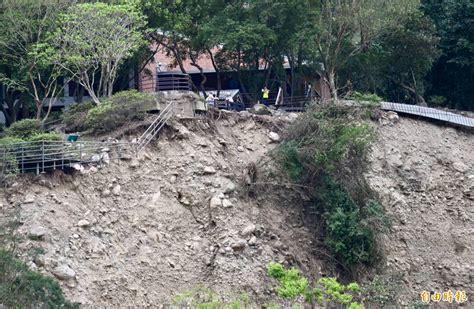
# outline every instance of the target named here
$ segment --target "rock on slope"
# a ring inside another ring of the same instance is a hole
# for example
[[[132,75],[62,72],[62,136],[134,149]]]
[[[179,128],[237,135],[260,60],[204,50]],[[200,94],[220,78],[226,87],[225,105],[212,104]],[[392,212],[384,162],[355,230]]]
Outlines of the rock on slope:
[[[23,259],[43,273],[59,278],[68,298],[83,304],[109,307],[154,305],[172,302],[176,294],[192,290],[200,285],[209,287],[228,299],[244,291],[261,304],[273,298],[266,272],[266,265],[273,260],[300,267],[305,274],[313,278],[322,272],[335,275],[317,256],[320,252],[310,230],[301,225],[298,201],[282,189],[268,192],[256,199],[245,198],[240,181],[248,163],[269,159],[265,155],[274,146],[275,134],[268,134],[279,127],[274,117],[264,116],[256,117],[228,115],[212,124],[202,120],[174,123],[140,160],[125,161],[98,169],[90,169],[88,175],[55,175],[23,180],[0,194],[3,215],[16,213],[21,224],[16,235],[25,239],[19,245],[24,254]],[[380,138],[372,154],[372,169],[368,174],[369,182],[380,194],[385,206],[393,217],[393,232],[383,238],[387,255],[383,273],[402,273],[406,289],[399,298],[402,304],[418,298],[421,291],[464,289],[469,292],[472,284],[474,180],[474,150],[473,135],[411,119],[402,119],[397,124],[379,126]],[[44,254],[35,253],[40,246]],[[25,185],[30,193],[24,196]]]
[[[247,164],[261,159],[274,145],[266,126],[261,123],[264,117],[255,122],[250,116],[233,116],[218,121],[216,127],[212,127],[205,121],[191,121],[184,125],[177,122],[148,151],[140,161],[132,160],[89,171],[89,175],[63,176],[57,179],[50,179],[46,176],[10,188],[4,204],[19,211],[22,223],[17,232],[19,236],[41,231],[40,238],[28,239],[20,244],[23,252],[31,252],[34,247],[41,247],[45,254],[34,257],[26,255],[22,257],[40,271],[59,278],[69,300],[88,305],[109,307],[126,306],[148,306],[172,302],[176,294],[192,290],[201,285],[211,288],[227,299],[245,292],[261,303],[269,296],[266,267],[271,260],[297,265],[305,269],[319,269],[318,262],[313,256],[311,245],[311,233],[303,227],[288,228],[295,216],[296,208],[275,207],[275,198],[270,197],[261,203],[244,197],[239,186],[239,180]],[[22,192],[25,185],[32,193],[25,197]],[[270,123],[276,119],[266,118]]]
[[[379,126],[380,141],[375,145],[372,156],[373,168],[368,177],[371,184],[380,194],[385,207],[393,217],[393,231],[383,239],[387,250],[386,272],[401,273],[407,290],[401,295],[404,300],[417,299],[423,290],[431,291],[464,290],[472,295],[472,286],[474,270],[474,217],[474,134],[411,119],[401,118],[400,122],[392,126]]]

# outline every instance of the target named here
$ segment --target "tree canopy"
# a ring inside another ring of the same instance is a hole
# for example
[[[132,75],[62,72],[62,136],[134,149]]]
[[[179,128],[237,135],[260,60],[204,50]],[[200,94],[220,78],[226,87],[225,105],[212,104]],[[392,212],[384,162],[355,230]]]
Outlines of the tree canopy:
[[[280,0],[200,0],[3,0],[0,4],[0,81],[3,91],[1,108],[10,124],[16,120],[20,112],[26,116],[32,108],[37,119],[47,118],[54,98],[63,95],[63,88],[70,79],[81,85],[97,104],[102,96],[110,96],[119,77],[127,83],[128,72],[143,69],[143,64],[157,48],[165,52],[173,61],[174,66],[185,72],[185,60],[195,67],[202,77],[194,89],[205,92],[207,88],[207,77],[198,59],[209,57],[217,75],[217,88],[221,88],[221,75],[230,71],[248,100],[254,102],[260,95],[260,89],[265,86],[271,89],[282,87],[289,96],[302,95],[302,83],[311,83],[321,76],[330,88],[332,97],[348,96],[354,91],[375,93],[387,100],[474,110],[474,89],[469,82],[474,74],[474,3],[469,0]]]
[[[144,16],[132,5],[125,4],[115,5],[110,5],[103,3],[97,2],[80,4],[72,6],[64,13],[60,15],[58,29],[52,33],[47,42],[43,51],[43,55],[46,60],[60,67],[65,73],[73,78],[86,89],[95,103],[100,103],[99,97],[112,95],[114,83],[117,77],[117,73],[123,61],[133,55],[145,41],[141,31],[145,25]]]

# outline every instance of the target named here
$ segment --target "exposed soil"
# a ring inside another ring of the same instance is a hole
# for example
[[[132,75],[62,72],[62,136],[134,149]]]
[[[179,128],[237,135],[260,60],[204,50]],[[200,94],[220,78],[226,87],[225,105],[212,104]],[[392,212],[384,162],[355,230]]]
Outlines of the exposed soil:
[[[413,119],[401,118],[399,123],[379,127],[379,142],[375,145],[372,157],[373,167],[368,180],[380,195],[384,205],[393,218],[393,229],[383,240],[387,253],[385,272],[400,273],[403,277],[405,289],[399,300],[403,303],[410,299],[420,299],[420,293],[425,290],[430,291],[465,290],[472,298],[473,294],[474,254],[474,134]]]
[[[335,273],[308,228],[303,225],[300,215],[300,195],[281,184],[268,184],[266,191],[249,193],[245,182],[255,176],[252,167],[257,161],[261,167],[269,158],[268,153],[276,144],[268,137],[271,131],[277,132],[294,119],[294,115],[252,117],[247,114],[224,114],[218,121],[196,120],[174,121],[139,159],[130,157],[106,166],[86,168],[85,174],[66,175],[59,172],[52,176],[24,177],[0,194],[0,210],[2,223],[16,219],[21,224],[14,232],[21,241],[17,244],[24,260],[39,271],[48,275],[61,277],[58,267],[73,269],[74,275],[60,281],[68,299],[87,305],[112,307],[125,306],[152,306],[172,302],[178,294],[203,286],[211,288],[228,301],[245,292],[258,303],[263,304],[274,298],[273,285],[266,275],[266,267],[271,260],[298,267],[310,278]],[[472,294],[474,226],[472,213],[474,205],[474,138],[472,134],[411,119],[402,119],[398,122],[378,125],[379,139],[372,154],[373,168],[367,176],[371,185],[378,191],[394,222],[393,231],[383,239],[387,257],[381,273],[402,273],[405,288],[399,303],[409,303],[425,290],[463,289]],[[30,235],[43,229],[39,240],[32,240]]]
[[[275,145],[268,136],[269,128],[274,129],[289,120],[260,116],[256,118],[232,115],[224,117],[211,127],[206,120],[188,121],[184,123],[174,122],[140,160],[132,159],[100,168],[86,169],[85,174],[46,176],[20,181],[6,192],[4,206],[18,209],[22,225],[15,231],[23,240],[19,245],[24,253],[24,259],[43,273],[53,275],[57,266],[67,266],[75,272],[74,278],[60,281],[70,301],[97,306],[149,306],[172,302],[177,294],[193,290],[200,286],[210,287],[227,301],[245,292],[257,302],[264,303],[271,293],[266,273],[266,265],[271,261],[277,261],[290,265],[297,265],[307,271],[321,269],[312,251],[311,233],[296,222],[298,206],[283,202],[291,199],[282,192],[258,200],[246,197],[241,181],[247,166],[260,160]],[[41,241],[28,239],[28,234],[37,227],[46,229]],[[40,246],[45,253],[36,257],[32,253]],[[23,194],[26,184],[29,194]]]

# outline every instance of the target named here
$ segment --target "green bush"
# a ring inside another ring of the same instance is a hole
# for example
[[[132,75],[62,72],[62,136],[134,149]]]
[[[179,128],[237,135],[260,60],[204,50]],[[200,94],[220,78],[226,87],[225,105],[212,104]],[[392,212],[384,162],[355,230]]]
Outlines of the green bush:
[[[351,99],[355,100],[358,104],[373,107],[378,107],[383,100],[383,99],[375,94],[369,93],[365,93],[365,94],[358,92],[354,92],[351,97]]]
[[[61,141],[63,140],[63,136],[60,134],[53,132],[50,132],[46,133],[37,133],[33,135],[28,138],[28,141],[32,142],[37,141]]]
[[[58,283],[51,278],[46,277],[38,273],[31,271],[24,263],[17,259],[10,253],[0,249],[0,304],[12,308],[78,308],[78,306],[72,304],[65,299]]]
[[[86,128],[96,133],[104,133],[109,132],[132,121],[143,120],[146,114],[145,107],[150,105],[150,102],[154,102],[155,98],[151,94],[141,93],[134,90],[121,92],[106,100],[98,106],[93,108],[88,112],[85,124]]]
[[[41,122],[35,119],[26,119],[15,122],[10,127],[5,130],[5,135],[10,137],[27,138],[34,134],[42,132],[41,131]]]
[[[435,107],[441,107],[446,106],[447,98],[443,96],[431,96],[429,99],[430,105],[434,106]]]
[[[278,280],[280,284],[277,288],[277,293],[279,297],[286,299],[296,299],[299,295],[303,295],[308,288],[309,284],[308,280],[306,278],[302,277],[298,269],[294,268],[287,270],[280,264],[278,263],[271,262],[268,267],[268,275]]]
[[[269,276],[278,280],[279,284],[276,289],[279,297],[289,300],[295,300],[302,295],[306,302],[313,305],[316,303],[327,308],[331,308],[335,306],[345,305],[353,309],[362,309],[366,307],[354,301],[354,297],[360,292],[360,286],[356,283],[352,283],[345,285],[338,282],[336,278],[320,278],[313,289],[309,287],[309,280],[301,275],[299,270],[295,268],[285,269],[280,263],[271,262],[268,266],[267,272]]]
[[[305,188],[310,199],[308,206],[322,224],[319,232],[325,236],[324,243],[337,259],[344,265],[350,268],[361,263],[370,264],[377,259],[376,234],[388,226],[389,221],[381,204],[377,202],[377,197],[367,184],[364,175],[368,167],[368,154],[376,134],[367,122],[367,106],[345,106],[334,104],[314,107],[301,116],[288,131],[287,137],[273,153],[275,160],[287,174],[290,179]]]
[[[386,275],[375,275],[374,277],[363,289],[364,294],[367,301],[379,307],[387,306],[395,303],[398,296],[403,294],[406,292],[403,287],[403,274],[390,274]]]
[[[64,110],[61,116],[61,120],[66,126],[66,132],[77,132],[86,130],[87,128],[85,124],[89,110],[90,110],[96,106],[93,102],[87,102],[83,103],[77,103],[73,104],[65,109]]]
[[[0,163],[0,183],[5,181],[9,178],[17,175],[19,171],[18,166],[18,162],[16,157],[17,156],[8,151],[10,150],[14,151],[16,144],[24,142],[21,138],[8,136],[6,137],[0,138],[0,152],[6,151],[3,155],[3,157]]]
[[[16,144],[23,142],[24,142],[24,140],[20,138],[16,137],[6,136],[7,137],[0,138],[0,146],[2,146],[4,147],[9,145]]]
[[[276,156],[281,164],[291,180],[297,182],[302,178],[304,168],[302,163],[299,158],[298,147],[295,141],[289,141],[280,145],[275,151]]]

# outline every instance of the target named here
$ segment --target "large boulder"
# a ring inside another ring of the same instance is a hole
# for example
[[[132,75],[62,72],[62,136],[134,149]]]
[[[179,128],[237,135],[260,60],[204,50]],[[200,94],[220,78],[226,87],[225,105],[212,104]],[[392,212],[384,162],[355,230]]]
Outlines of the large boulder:
[[[76,274],[74,270],[69,267],[68,265],[62,264],[63,265],[59,265],[52,271],[53,273],[58,279],[63,280],[70,280],[74,279]]]
[[[272,114],[270,109],[266,106],[262,104],[255,104],[249,111],[250,113],[258,115],[270,115]]]

